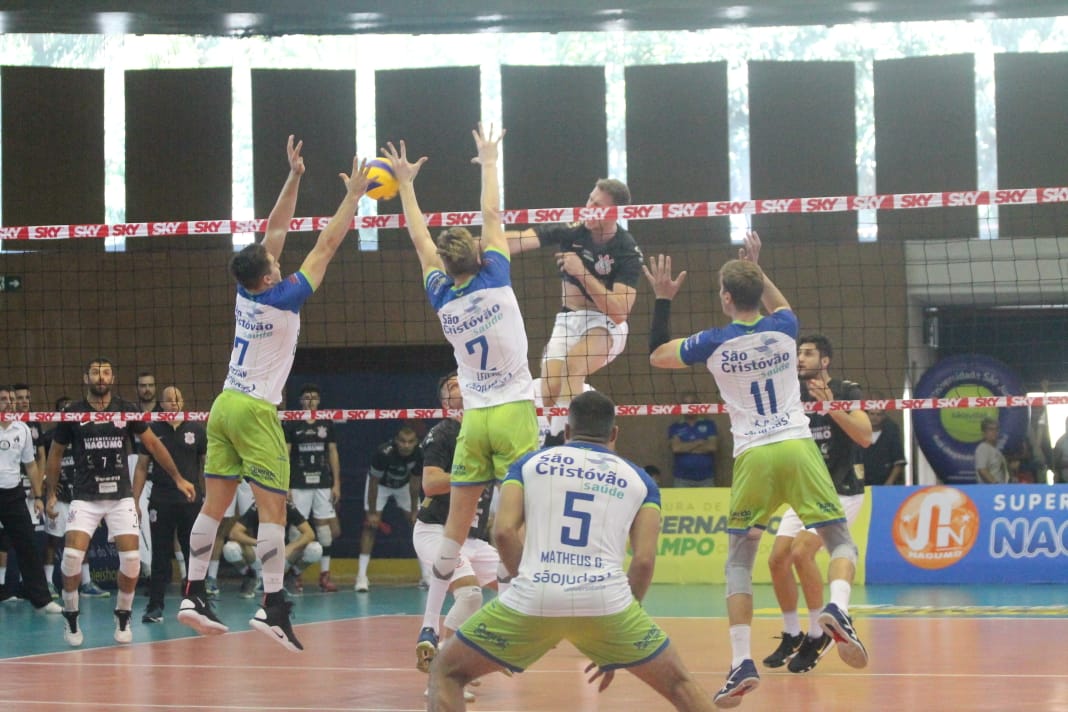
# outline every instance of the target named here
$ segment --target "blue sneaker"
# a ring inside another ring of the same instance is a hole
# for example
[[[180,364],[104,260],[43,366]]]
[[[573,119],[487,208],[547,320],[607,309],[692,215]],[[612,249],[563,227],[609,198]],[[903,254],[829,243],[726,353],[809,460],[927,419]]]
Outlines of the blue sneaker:
[[[428,673],[432,662],[438,650],[438,636],[432,627],[423,627],[420,632],[416,648],[417,660],[417,669],[424,673]]]
[[[732,669],[728,675],[726,683],[715,695],[713,699],[715,705],[720,708],[733,708],[741,704],[744,695],[754,690],[759,686],[760,678],[753,659],[746,659],[736,667]]]
[[[110,592],[101,588],[93,581],[89,581],[88,583],[83,583],[79,588],[79,595],[85,597],[91,597],[106,598],[111,596]]]
[[[852,619],[834,603],[829,603],[823,610],[819,616],[818,621],[823,630],[835,640],[840,658],[848,665],[854,668],[864,668],[868,663],[868,653],[859,638],[852,624]]]

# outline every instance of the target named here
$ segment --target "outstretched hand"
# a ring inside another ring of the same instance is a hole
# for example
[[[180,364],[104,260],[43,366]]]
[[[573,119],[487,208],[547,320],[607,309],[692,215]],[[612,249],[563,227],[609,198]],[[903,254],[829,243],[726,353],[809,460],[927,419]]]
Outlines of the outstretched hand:
[[[365,193],[369,182],[367,160],[354,157],[351,176],[340,172],[338,175],[345,185],[348,194],[359,198]]]
[[[481,164],[485,164],[497,161],[499,154],[499,145],[505,134],[506,130],[502,128],[499,135],[495,138],[493,136],[493,126],[491,122],[488,133],[484,130],[482,122],[479,122],[478,129],[472,131],[478,152],[477,156],[471,159],[471,163]]]
[[[294,145],[294,135],[289,135],[287,142],[287,154],[291,172],[299,176],[305,172],[304,160],[301,153],[303,141],[298,141]]]
[[[738,259],[752,262],[759,265],[759,256],[762,245],[759,235],[756,231],[747,231],[744,241],[744,246],[739,248]]]
[[[671,278],[671,257],[667,255],[659,255],[649,258],[649,264],[642,267],[643,273],[653,289],[656,299],[673,299],[681,287],[687,275],[687,271],[681,271],[676,278]]]
[[[424,163],[428,160],[426,156],[421,157],[414,163],[408,162],[405,140],[399,140],[400,148],[399,153],[392,142],[387,142],[386,148],[381,149],[382,154],[391,160],[394,175],[400,184],[412,184],[416,176]]]

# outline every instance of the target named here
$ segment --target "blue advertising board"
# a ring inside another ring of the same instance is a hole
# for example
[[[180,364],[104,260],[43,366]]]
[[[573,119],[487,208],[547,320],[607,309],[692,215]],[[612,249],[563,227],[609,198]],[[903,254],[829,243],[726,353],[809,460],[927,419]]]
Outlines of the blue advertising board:
[[[1058,486],[1009,484],[989,485],[913,487],[871,487],[872,507],[866,559],[867,583],[967,584],[972,583],[1068,583],[1068,487]]]

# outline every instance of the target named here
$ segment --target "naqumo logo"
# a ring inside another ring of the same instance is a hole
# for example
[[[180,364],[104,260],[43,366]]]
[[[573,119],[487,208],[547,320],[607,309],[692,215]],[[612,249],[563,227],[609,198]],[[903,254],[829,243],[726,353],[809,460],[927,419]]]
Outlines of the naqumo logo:
[[[960,490],[951,487],[933,486],[917,492],[904,501],[896,513],[892,527],[893,540],[899,552],[904,559],[915,566],[925,569],[942,569],[953,565],[963,558],[971,549],[976,541],[979,529],[979,514],[974,502]]]

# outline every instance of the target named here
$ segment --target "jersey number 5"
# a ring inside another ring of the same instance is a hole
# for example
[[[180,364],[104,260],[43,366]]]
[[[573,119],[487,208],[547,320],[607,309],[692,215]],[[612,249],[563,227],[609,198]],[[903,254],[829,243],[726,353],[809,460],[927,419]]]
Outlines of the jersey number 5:
[[[581,547],[585,547],[588,542],[592,518],[592,513],[576,509],[576,503],[580,501],[592,501],[596,498],[593,494],[570,491],[565,494],[564,516],[578,520],[578,527],[567,526],[561,527],[561,542],[566,545]]]

